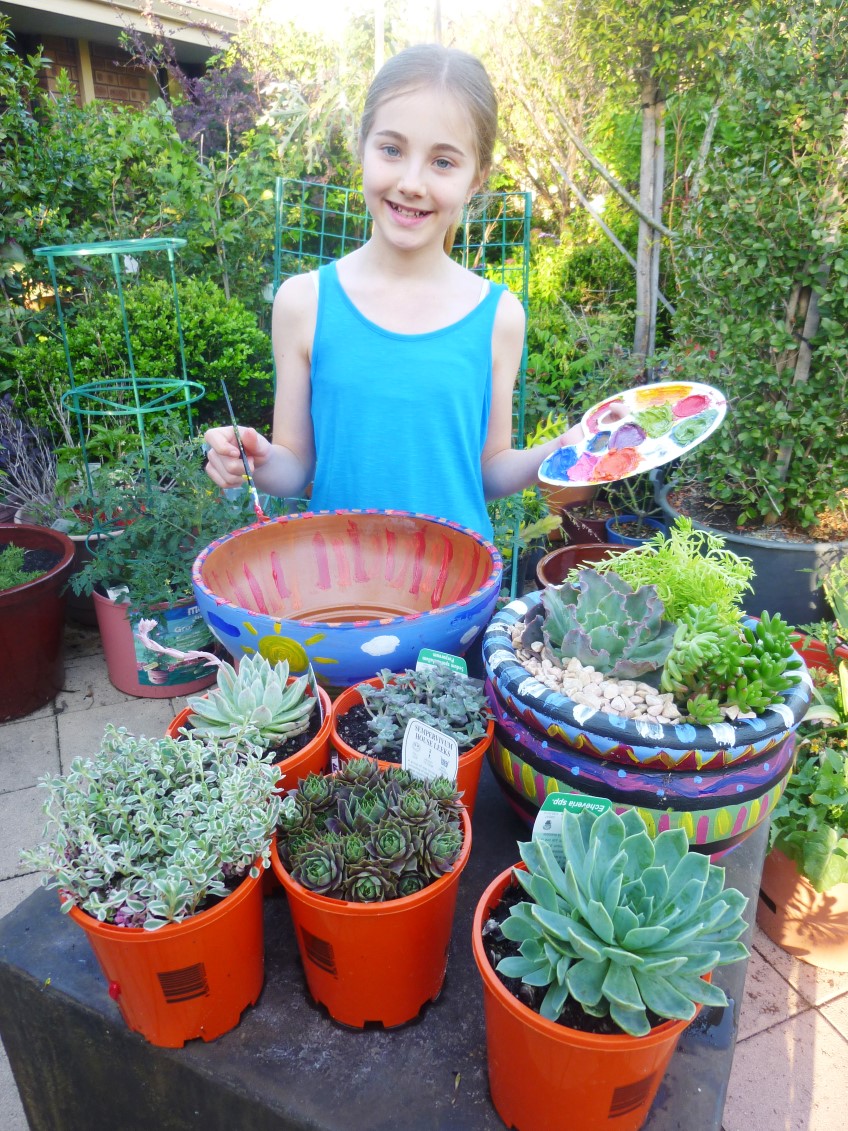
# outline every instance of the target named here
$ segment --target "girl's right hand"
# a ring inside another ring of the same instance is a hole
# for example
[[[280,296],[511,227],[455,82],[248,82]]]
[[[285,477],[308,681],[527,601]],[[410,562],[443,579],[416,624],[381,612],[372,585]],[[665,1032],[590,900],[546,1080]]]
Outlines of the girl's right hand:
[[[204,441],[210,446],[207,455],[206,472],[217,485],[225,489],[241,486],[245,479],[244,468],[233,428],[230,426],[210,428],[204,435]],[[239,434],[251,472],[265,463],[270,454],[272,446],[268,440],[251,427],[239,427]]]

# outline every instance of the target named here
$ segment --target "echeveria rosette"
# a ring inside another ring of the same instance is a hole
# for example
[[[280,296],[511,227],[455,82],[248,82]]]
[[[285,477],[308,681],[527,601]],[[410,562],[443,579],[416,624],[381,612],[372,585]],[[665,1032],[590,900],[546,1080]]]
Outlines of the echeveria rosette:
[[[419,850],[419,866],[422,874],[431,879],[435,879],[450,871],[461,853],[463,839],[459,827],[438,827],[425,834]]]
[[[291,877],[306,888],[318,894],[331,896],[340,890],[344,880],[344,862],[338,844],[312,844],[292,858]]]
[[[543,591],[542,602],[545,612],[542,632],[545,642],[553,655],[565,663],[572,658],[610,677],[635,679],[662,667],[672,646],[674,626],[663,622],[664,608],[654,586],[643,586],[635,590],[613,572],[602,574],[592,568],[577,571],[576,585],[549,586]]]
[[[556,1021],[570,996],[591,1016],[609,1016],[625,1033],[640,1037],[650,1032],[649,1009],[662,1018],[691,1020],[698,1004],[726,1006],[725,992],[701,978],[718,966],[746,958],[748,950],[738,939],[747,927],[742,915],[748,900],[736,889],[724,889],[724,870],[711,864],[706,856],[690,850],[684,830],[667,830],[652,841],[640,815],[632,809],[619,816],[610,809],[597,818],[587,812],[563,815],[562,835],[566,865],[561,869],[548,845],[537,841],[518,846],[528,872],[516,871],[515,875],[532,900],[516,905],[503,925],[504,936],[520,944],[520,956],[502,959],[497,972],[548,989],[539,1011],[545,1017]]]
[[[397,875],[401,874],[415,858],[415,850],[412,834],[402,821],[395,818],[387,817],[374,827],[366,844],[366,853],[383,868]]]
[[[397,891],[397,878],[393,872],[374,862],[352,867],[349,871],[342,890],[342,898],[354,902],[381,902],[395,898]]]

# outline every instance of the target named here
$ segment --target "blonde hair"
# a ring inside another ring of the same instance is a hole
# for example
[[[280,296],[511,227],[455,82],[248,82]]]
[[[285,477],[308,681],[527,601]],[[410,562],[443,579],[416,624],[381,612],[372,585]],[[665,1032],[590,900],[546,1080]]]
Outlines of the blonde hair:
[[[476,172],[482,183],[491,168],[497,131],[498,102],[489,77],[481,61],[470,53],[436,44],[420,44],[405,49],[385,62],[375,77],[367,93],[359,130],[360,151],[372,128],[377,110],[389,99],[422,88],[436,88],[454,97],[465,109],[470,119],[475,146]],[[451,252],[458,224],[454,224],[447,230],[444,242],[445,252]]]

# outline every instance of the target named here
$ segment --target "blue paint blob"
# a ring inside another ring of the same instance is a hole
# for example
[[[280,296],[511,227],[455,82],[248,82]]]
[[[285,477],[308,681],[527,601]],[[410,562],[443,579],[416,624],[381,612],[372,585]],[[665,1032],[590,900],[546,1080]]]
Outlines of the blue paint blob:
[[[545,474],[553,478],[566,478],[567,472],[577,461],[577,454],[575,449],[569,445],[558,449],[545,461],[544,468]]]
[[[738,784],[737,783],[736,788],[737,793],[742,793],[743,789],[744,788],[742,784]]]
[[[575,766],[571,768],[571,771],[574,776],[578,776],[580,771],[579,767]]]
[[[768,772],[770,768],[770,764],[769,763],[765,763],[763,767],[764,771]]]
[[[693,780],[697,784],[701,784],[703,780],[701,776],[700,775],[696,775]]]
[[[229,636],[236,638],[241,635],[241,628],[225,620],[210,610],[206,615],[207,622],[210,628],[220,631]]]
[[[626,777],[626,771],[622,769],[617,770],[617,777],[622,778]]]

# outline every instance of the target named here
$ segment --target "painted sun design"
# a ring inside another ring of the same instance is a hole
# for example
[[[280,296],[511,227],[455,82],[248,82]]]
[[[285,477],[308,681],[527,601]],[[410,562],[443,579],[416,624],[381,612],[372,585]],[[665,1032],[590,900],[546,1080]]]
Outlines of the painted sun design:
[[[319,631],[301,642],[291,637],[282,635],[281,626],[276,624],[272,633],[257,638],[255,647],[244,644],[243,649],[246,654],[257,652],[271,663],[287,661],[292,672],[304,672],[311,661],[314,666],[338,664],[338,660],[332,657],[312,654],[307,649],[325,639],[327,634]],[[257,629],[248,622],[244,622],[244,629],[258,637]]]

